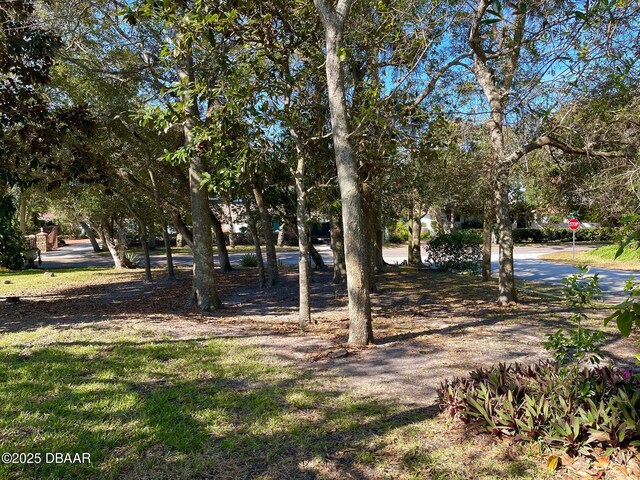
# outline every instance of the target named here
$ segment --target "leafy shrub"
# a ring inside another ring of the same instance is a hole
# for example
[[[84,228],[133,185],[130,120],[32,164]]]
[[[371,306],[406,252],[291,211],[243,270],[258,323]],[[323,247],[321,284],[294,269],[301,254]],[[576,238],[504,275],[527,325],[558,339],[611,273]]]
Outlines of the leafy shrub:
[[[256,255],[251,253],[247,253],[241,257],[239,262],[240,266],[245,267],[249,267],[254,268],[258,266],[258,263]]]
[[[625,284],[624,290],[629,297],[616,306],[614,313],[605,318],[604,324],[607,325],[611,320],[615,320],[618,328],[623,336],[630,336],[634,324],[637,329],[640,329],[640,282],[635,281],[635,277],[631,276]]]
[[[138,253],[134,252],[125,252],[124,255],[126,259],[133,267],[134,268],[141,268],[141,257]]]
[[[539,243],[549,241],[545,235],[545,230],[541,229],[533,228],[515,228],[512,233],[513,237],[513,241],[517,243]]]
[[[471,372],[468,377],[453,379],[442,383],[438,391],[440,407],[450,415],[468,423],[481,425],[493,434],[526,441],[541,440],[553,447],[572,453],[589,451],[594,448],[623,447],[629,445],[640,446],[640,375],[632,375],[631,371],[608,367],[583,368],[575,375],[567,376],[560,366],[550,361],[542,361],[530,366],[500,364],[488,369],[481,369]]]
[[[483,226],[483,221],[482,219],[474,218],[467,218],[469,219],[465,219],[465,221],[461,223],[459,228],[462,229],[477,229],[482,230]]]
[[[562,279],[564,300],[574,312],[570,319],[575,323],[576,328],[569,331],[568,336],[561,330],[548,336],[548,340],[544,345],[545,349],[551,351],[556,362],[561,365],[572,365],[575,369],[578,362],[589,361],[595,364],[601,361],[601,353],[599,347],[604,338],[603,332],[599,331],[590,332],[582,328],[582,322],[588,319],[585,309],[602,298],[602,291],[599,285],[598,274],[588,276],[589,268],[585,265],[578,265],[576,273]]]
[[[513,240],[517,243],[541,243],[561,241],[572,241],[573,234],[571,230],[567,228],[515,228],[513,231]],[[609,227],[595,227],[593,228],[581,228],[576,231],[576,241],[603,242],[613,241],[620,234],[620,229]]]
[[[24,259],[22,255],[23,250],[26,249],[26,243],[18,229],[15,220],[15,214],[16,210],[12,196],[0,196],[0,266],[10,270],[18,270],[24,268]]]
[[[388,242],[393,243],[399,244],[408,241],[409,233],[408,227],[405,222],[401,220],[397,220],[393,226],[389,230],[389,235]]]
[[[438,234],[426,243],[425,249],[427,253],[427,262],[433,264],[440,270],[448,271],[451,270],[468,270],[477,271],[482,254],[481,251],[482,237],[472,232],[466,231],[455,231],[450,234]]]

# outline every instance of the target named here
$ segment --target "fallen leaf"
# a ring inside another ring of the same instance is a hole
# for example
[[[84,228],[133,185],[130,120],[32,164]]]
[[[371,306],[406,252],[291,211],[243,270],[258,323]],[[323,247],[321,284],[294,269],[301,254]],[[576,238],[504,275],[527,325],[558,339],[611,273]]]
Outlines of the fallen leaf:
[[[596,463],[598,466],[606,469],[608,466],[610,462],[610,458],[607,456],[601,455],[603,456],[599,456],[596,460]]]
[[[622,466],[617,466],[616,469],[618,471],[621,473],[622,473],[627,476],[629,476],[629,473],[626,467]]]

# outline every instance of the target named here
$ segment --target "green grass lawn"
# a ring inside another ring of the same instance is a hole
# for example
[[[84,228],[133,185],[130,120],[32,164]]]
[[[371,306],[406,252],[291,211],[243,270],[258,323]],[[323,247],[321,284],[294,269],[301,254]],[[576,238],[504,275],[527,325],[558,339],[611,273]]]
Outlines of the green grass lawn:
[[[0,297],[19,294],[27,292],[32,293],[46,292],[60,288],[69,288],[75,286],[84,285],[98,280],[102,282],[107,278],[111,278],[115,280],[141,278],[144,274],[143,270],[118,271],[108,267],[84,267],[80,268],[68,268],[52,270],[54,277],[48,277],[44,275],[45,269],[37,269],[18,271],[8,271],[0,272]],[[3,283],[10,280],[10,284]]]
[[[622,254],[616,260],[615,255],[620,245],[612,244],[614,245],[605,245],[586,252],[577,252],[574,260],[571,252],[554,253],[542,255],[541,259],[557,261],[562,263],[579,264],[586,264],[597,267],[628,270],[640,270],[640,249],[637,244],[633,244],[627,247]]]
[[[149,478],[158,479],[205,478],[227,479],[344,478],[351,474],[358,478],[455,479],[546,478],[531,455],[532,451],[462,433],[459,424],[437,416],[433,408],[397,406],[338,389],[334,380],[282,365],[260,350],[235,339],[175,340],[149,332],[131,331],[121,327],[101,332],[99,340],[82,329],[58,329],[46,327],[33,331],[0,334],[0,454],[7,452],[29,453],[68,452],[90,453],[92,463],[58,465],[46,462],[29,465],[0,464],[0,479],[81,479]]]

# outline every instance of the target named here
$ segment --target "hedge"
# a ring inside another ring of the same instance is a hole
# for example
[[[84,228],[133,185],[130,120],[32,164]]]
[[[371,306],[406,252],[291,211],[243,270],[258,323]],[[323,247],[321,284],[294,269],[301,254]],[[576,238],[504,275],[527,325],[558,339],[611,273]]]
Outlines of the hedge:
[[[433,265],[440,270],[446,271],[457,270],[466,270],[477,271],[481,260],[481,253],[482,237],[468,230],[460,230],[447,234],[441,233],[426,242],[424,249],[427,253],[427,263]]]
[[[513,229],[513,239],[515,243],[543,243],[565,241],[569,242],[572,241],[572,231],[567,228],[557,228],[517,228]],[[614,242],[615,236],[621,233],[620,228],[608,227],[595,227],[593,228],[579,228],[576,232],[576,241],[593,242]],[[482,235],[482,229],[468,229],[467,231]]]

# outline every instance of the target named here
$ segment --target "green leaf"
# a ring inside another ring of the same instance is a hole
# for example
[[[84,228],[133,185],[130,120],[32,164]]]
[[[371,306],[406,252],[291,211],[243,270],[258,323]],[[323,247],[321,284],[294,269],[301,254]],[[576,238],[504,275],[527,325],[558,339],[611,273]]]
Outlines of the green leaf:
[[[616,320],[618,328],[623,336],[628,337],[631,333],[633,321],[632,315],[630,311],[626,311],[618,315],[617,322]]]

